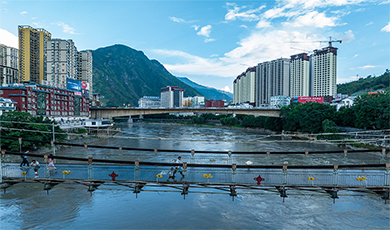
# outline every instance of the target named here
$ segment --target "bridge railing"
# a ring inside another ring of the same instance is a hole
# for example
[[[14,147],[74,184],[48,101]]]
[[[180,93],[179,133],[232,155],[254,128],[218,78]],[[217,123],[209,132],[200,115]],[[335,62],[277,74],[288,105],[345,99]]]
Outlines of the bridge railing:
[[[284,171],[275,169],[237,169],[235,170],[223,168],[188,168],[182,171],[184,176],[183,178],[179,172],[175,173],[175,178],[178,182],[201,183],[220,183],[257,185],[284,186],[344,186],[357,187],[380,186],[389,186],[390,177],[389,171],[383,170],[340,170],[336,171],[330,170],[300,169],[288,170]],[[51,169],[44,164],[38,171],[39,178],[54,179],[65,179],[86,181],[88,180],[125,181],[166,182],[168,178],[168,174],[171,168],[166,166],[143,166],[138,168],[134,166],[94,165],[57,165],[55,170]],[[2,170],[3,178],[12,178],[31,179],[35,177],[33,168],[21,168],[16,164],[4,164]]]

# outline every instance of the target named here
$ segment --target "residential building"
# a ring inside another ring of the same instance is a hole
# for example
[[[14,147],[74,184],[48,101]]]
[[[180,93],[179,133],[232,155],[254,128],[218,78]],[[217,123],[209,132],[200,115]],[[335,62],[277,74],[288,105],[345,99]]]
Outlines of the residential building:
[[[92,98],[90,98],[90,106],[101,106],[100,101],[101,96],[100,95],[99,93],[93,93],[92,96]]]
[[[183,101],[183,99],[184,89],[181,89],[176,86],[168,86],[161,89],[161,107],[173,108],[176,107],[182,107]]]
[[[32,115],[55,116],[89,116],[89,98],[84,96],[75,95],[74,91],[37,84],[34,82],[28,82],[30,83],[18,84],[16,83],[0,87],[0,96],[12,99],[12,100],[17,102],[16,109],[17,111],[28,112]]]
[[[347,107],[351,107],[354,103],[354,99],[357,97],[355,96],[349,96],[351,97],[344,98],[340,100],[335,100],[329,105],[336,106],[336,110],[339,111],[340,108],[345,106]]]
[[[305,96],[310,96],[310,58],[307,53],[299,53],[301,54],[292,55],[290,58],[290,96],[292,97]]]
[[[278,108],[284,106],[288,106],[290,104],[291,98],[289,96],[279,95],[277,96],[271,96],[270,105],[270,107],[274,108]]]
[[[275,96],[279,95],[288,96],[290,95],[290,80],[289,71],[290,59],[285,58],[281,58],[267,62],[259,63],[256,68],[256,78],[255,99],[256,107],[267,106],[271,103],[270,102],[271,96]]]
[[[12,99],[0,97],[0,115],[1,115],[5,112],[11,111],[15,111],[16,109],[15,105],[17,102],[12,100]]]
[[[77,49],[74,43],[71,39],[66,40],[62,39],[50,39],[47,43],[47,62],[48,66],[47,71],[47,79],[42,82],[45,85],[65,89],[67,88],[67,79],[78,79],[78,59],[79,57]]]
[[[77,79],[80,81],[85,82],[87,83],[86,88],[87,86],[88,90],[89,97],[92,97],[93,89],[93,77],[92,72],[93,66],[92,62],[93,62],[92,52],[89,50],[84,51],[78,52],[78,57],[79,55],[78,62],[78,75]]]
[[[18,28],[19,50],[19,82],[34,82],[41,85],[43,80],[47,80],[47,43],[51,36],[50,32],[46,31],[45,29],[39,28],[34,28],[30,26],[19,25]]]
[[[10,47],[0,44],[0,85],[5,84],[15,83],[18,82],[18,51],[16,48]]]
[[[140,98],[138,102],[138,107],[141,108],[157,108],[161,106],[161,101],[160,97],[154,96],[145,96],[141,98]]]
[[[256,76],[256,67],[250,67],[243,73],[236,78],[233,83],[233,103],[236,104],[245,103],[249,103],[254,104],[255,102]]]
[[[337,48],[335,47],[329,46],[320,50],[314,50],[314,54],[312,56],[313,60],[312,71],[313,77],[313,96],[317,97],[320,96],[332,96],[336,95],[337,91]]]

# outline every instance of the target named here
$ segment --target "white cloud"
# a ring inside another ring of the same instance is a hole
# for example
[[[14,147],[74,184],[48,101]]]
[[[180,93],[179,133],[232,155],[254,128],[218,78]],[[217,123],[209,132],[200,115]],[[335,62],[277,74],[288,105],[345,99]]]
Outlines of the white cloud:
[[[372,21],[368,23],[367,22],[366,26],[372,25],[374,23]]]
[[[266,21],[259,21],[256,26],[256,28],[264,28],[271,27],[270,22]]]
[[[355,39],[355,35],[354,35],[352,30],[349,30],[345,32],[344,35],[340,36],[340,37],[342,41],[343,42],[349,42]]]
[[[20,15],[24,15],[28,13],[25,11],[24,11],[20,13]]]
[[[352,57],[354,58],[359,56],[359,54],[356,54]]]
[[[231,92],[232,94],[232,92],[229,87],[230,86],[225,86],[222,90],[226,92]]]
[[[326,17],[325,13],[320,13],[317,11],[313,11],[298,17],[292,22],[288,22],[282,23],[286,26],[297,27],[313,27],[322,28],[326,26],[336,26],[336,25],[335,21],[339,18],[333,17]]]
[[[171,72],[175,74],[201,75],[202,76],[209,75],[221,77],[234,77],[242,72],[242,66],[235,63],[231,64],[226,63],[217,58],[202,58],[197,56],[191,55],[185,52],[174,50],[153,50],[153,52],[163,55],[171,57],[176,57],[181,58],[183,63],[171,64],[164,64],[165,68],[166,68]]]
[[[198,25],[194,25],[190,26],[192,27],[197,31],[198,30],[200,26]]]
[[[175,22],[182,23],[180,22],[185,22],[185,20],[180,18],[173,17],[169,17],[170,20]]]
[[[358,67],[360,69],[365,69],[376,68],[379,66],[368,65],[364,65],[366,66]]]
[[[206,43],[215,41],[217,39],[207,38],[205,40]]]
[[[245,28],[249,28],[245,25],[240,25],[240,27]]]
[[[66,33],[72,34],[76,34],[75,31],[76,30],[63,22],[58,22],[57,25],[63,28],[63,32]]]
[[[265,9],[265,5],[259,7],[255,9],[250,9],[242,12],[238,12],[241,10],[246,8],[245,6],[243,7],[238,7],[236,4],[232,3],[226,3],[228,9],[229,6],[233,6],[233,9],[229,9],[228,10],[228,12],[225,16],[225,20],[235,20],[237,19],[245,21],[252,21],[259,20],[260,16],[256,13],[259,13],[264,7]]]
[[[261,62],[268,61],[282,57],[287,58],[295,52],[290,49],[291,44],[285,42],[288,41],[300,40],[305,41],[313,41],[324,40],[324,38],[317,35],[304,32],[281,30],[272,30],[267,32],[259,31],[254,32],[248,37],[241,40],[238,47],[229,52],[225,53],[225,57],[220,59],[228,63],[245,63],[248,65],[255,65]],[[306,43],[298,45],[298,48],[306,50],[314,50],[322,47],[321,43]]]
[[[210,36],[212,26],[211,25],[207,25],[207,26],[202,27],[198,33],[197,34],[202,36],[209,37],[209,34]]]
[[[386,26],[381,29],[381,31],[388,32],[390,32],[390,21]]]
[[[0,44],[4,44],[4,45],[16,48],[18,48],[18,37],[11,33],[6,30],[0,28]]]

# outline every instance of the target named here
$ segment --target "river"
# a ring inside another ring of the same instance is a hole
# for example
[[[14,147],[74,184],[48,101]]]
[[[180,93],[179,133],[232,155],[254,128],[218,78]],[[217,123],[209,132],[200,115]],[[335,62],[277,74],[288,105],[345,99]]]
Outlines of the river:
[[[327,195],[313,193],[297,196],[291,194],[283,201],[277,194],[265,192],[254,195],[238,195],[234,200],[228,195],[215,194],[215,190],[204,189],[202,193],[189,193],[185,198],[173,189],[162,192],[143,191],[136,196],[131,189],[113,184],[104,184],[91,194],[86,191],[86,187],[82,185],[64,183],[57,186],[47,195],[41,184],[21,183],[13,186],[0,196],[0,229],[7,229],[178,229],[390,229],[390,205],[385,203],[378,195],[343,194],[333,205],[333,200]],[[234,156],[229,161],[228,156],[215,154],[196,154],[193,160],[188,153],[181,154],[184,161],[199,163],[232,163],[242,164],[247,161],[251,161],[255,164],[280,164],[285,161],[298,165],[306,164],[379,163],[381,157],[374,154],[350,154],[345,158],[343,154],[301,155],[272,155],[272,151],[299,151],[340,150],[340,147],[328,144],[310,143],[283,143],[275,142],[279,138],[265,137],[256,131],[244,129],[227,129],[220,127],[198,127],[163,124],[136,123],[132,124],[120,123],[125,132],[114,138],[101,140],[96,144],[144,148],[195,150],[244,151],[271,151],[271,157],[256,154]],[[136,151],[126,151],[95,149],[69,148],[56,152],[57,155],[90,156],[94,158],[170,162],[177,157],[177,153],[151,153]]]

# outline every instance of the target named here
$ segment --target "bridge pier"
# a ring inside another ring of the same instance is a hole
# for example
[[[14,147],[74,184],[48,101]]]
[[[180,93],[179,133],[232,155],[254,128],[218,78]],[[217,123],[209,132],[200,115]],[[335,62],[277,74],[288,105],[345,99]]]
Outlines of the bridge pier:
[[[128,123],[133,123],[133,120],[131,116],[129,116]]]

